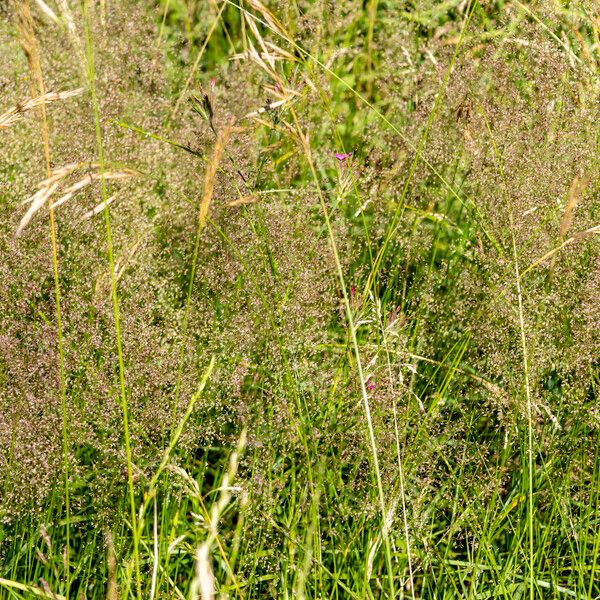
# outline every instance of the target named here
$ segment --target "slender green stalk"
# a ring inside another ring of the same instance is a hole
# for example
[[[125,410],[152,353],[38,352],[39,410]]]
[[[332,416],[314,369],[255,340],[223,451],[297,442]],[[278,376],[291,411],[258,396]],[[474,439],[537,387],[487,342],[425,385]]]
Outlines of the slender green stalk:
[[[366,47],[367,69],[368,73],[367,88],[368,94],[371,95],[372,89],[373,73],[373,55],[374,51],[373,46],[373,42],[374,30],[378,7],[378,0],[370,0],[367,7],[368,21],[367,32]]]
[[[529,537],[529,585],[530,599],[533,600],[534,596],[534,540],[533,517],[534,510],[533,501],[533,438],[532,415],[532,407],[529,377],[528,355],[524,321],[523,308],[522,292],[519,273],[519,265],[517,257],[517,249],[513,223],[512,212],[510,213],[510,220],[517,291],[519,320],[523,358],[524,378],[527,406],[528,448],[528,515]]]
[[[191,398],[185,413],[175,430],[168,446],[163,455],[162,461],[153,476],[148,487],[148,496],[144,504],[146,505],[150,498],[154,497],[156,491],[156,487],[160,476],[166,467],[170,459],[172,453],[178,443],[184,428],[192,413],[195,405],[202,393],[206,385],[214,367],[216,357],[212,356],[208,368],[207,368],[198,388]]]
[[[353,315],[345,283],[345,279],[329,214],[313,161],[310,147],[308,141],[302,132],[295,112],[292,109],[292,115],[300,137],[313,179],[315,183],[327,229],[344,303],[345,312],[355,357],[359,382],[367,423],[373,468],[375,472],[382,523],[382,534],[384,541],[390,591],[390,598],[395,598],[393,570],[391,552],[391,546],[388,529],[386,522],[386,506],[379,464],[377,448],[369,401],[358,343]]]
[[[233,125],[230,123],[217,134],[212,158],[207,162],[205,170],[203,194],[199,204],[197,227],[190,275],[188,285],[184,315],[182,336],[179,354],[177,376],[174,396],[173,419],[171,426],[171,435],[173,435],[177,417],[178,405],[185,354],[185,347],[187,340],[188,327],[191,308],[191,298],[194,284],[199,253],[201,236],[206,224],[213,195],[215,177],[221,161],[225,147],[229,139]]]
[[[51,239],[53,261],[54,287],[56,307],[57,329],[57,337],[58,341],[61,397],[63,461],[65,498],[65,527],[66,531],[65,546],[66,578],[66,589],[65,594],[67,599],[69,598],[70,584],[70,522],[71,518],[69,480],[70,476],[69,459],[69,450],[68,421],[65,376],[64,344],[61,314],[61,298],[59,278],[57,235],[54,210],[51,206],[49,211]]]
[[[94,51],[90,26],[89,0],[84,0],[83,6],[84,14],[84,29],[86,45],[87,70],[88,82],[91,93],[95,123],[97,149],[99,166],[101,177],[101,194],[104,210],[107,250],[111,282],[111,291],[117,348],[119,373],[120,393],[127,467],[129,496],[134,546],[134,559],[137,593],[138,600],[142,598],[140,563],[140,558],[137,529],[135,493],[134,489],[127,394],[125,384],[125,373],[116,278],[111,226],[106,181],[104,177],[105,165],[100,116],[95,84],[95,74]]]
[[[400,486],[400,490],[405,541],[407,550],[407,558],[409,573],[409,580],[412,600],[415,600],[414,578],[410,542],[405,490],[404,475],[404,468],[400,446],[400,439],[398,423],[396,399],[396,392],[394,388],[394,377],[392,371],[392,367],[386,332],[381,311],[381,304],[376,300],[377,318],[380,328],[386,359],[388,374],[392,395],[392,404],[394,424],[394,428],[397,456]]]
[[[534,570],[534,537],[533,516],[534,512],[533,495],[533,438],[532,405],[529,376],[529,363],[524,319],[523,298],[519,265],[519,255],[516,242],[513,214],[508,195],[506,182],[500,153],[497,147],[489,122],[481,106],[480,111],[484,119],[493,147],[501,178],[503,183],[504,193],[509,219],[515,275],[515,282],[517,295],[520,336],[524,374],[524,383],[526,398],[527,424],[527,451],[528,473],[528,522],[529,568],[529,598],[533,600],[535,587]]]
[[[62,423],[62,444],[65,499],[65,553],[66,571],[65,576],[66,596],[68,600],[70,587],[70,507],[68,437],[68,420],[66,398],[64,339],[63,335],[58,253],[57,230],[53,202],[48,200],[51,248],[53,268],[56,323],[56,328],[59,357],[59,369]],[[20,6],[19,22],[22,38],[21,42],[28,59],[30,71],[32,96],[42,96],[46,93],[39,52],[39,46],[35,33],[28,0],[24,0]],[[39,108],[39,117],[41,129],[44,154],[44,166],[47,178],[51,176],[51,160],[49,132],[46,107],[43,102]]]

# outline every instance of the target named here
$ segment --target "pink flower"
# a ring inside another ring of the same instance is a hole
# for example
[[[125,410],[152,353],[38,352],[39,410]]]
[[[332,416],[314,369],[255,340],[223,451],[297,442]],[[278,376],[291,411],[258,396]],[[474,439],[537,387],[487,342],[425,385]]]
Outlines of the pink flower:
[[[212,77],[210,83],[211,92],[215,93],[214,92],[216,84],[216,77]]]
[[[376,387],[374,383],[369,379],[367,379],[365,383],[367,391],[373,391],[375,388]]]
[[[342,153],[336,152],[335,154],[335,158],[339,161],[341,162],[345,162],[351,155],[350,153]]]

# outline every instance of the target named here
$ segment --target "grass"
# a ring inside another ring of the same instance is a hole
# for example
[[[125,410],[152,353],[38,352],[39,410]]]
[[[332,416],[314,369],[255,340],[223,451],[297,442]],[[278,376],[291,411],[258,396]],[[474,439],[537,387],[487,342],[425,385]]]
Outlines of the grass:
[[[69,565],[70,555],[70,524],[69,473],[68,432],[69,428],[66,403],[64,345],[62,323],[61,299],[57,241],[57,231],[53,204],[49,202],[49,217],[55,301],[56,333],[59,356],[59,364],[62,428],[62,445],[64,480],[65,532],[65,560]],[[22,47],[28,59],[30,75],[30,89],[32,98],[52,99],[46,94],[40,61],[39,48],[35,35],[32,16],[27,2],[23,2],[18,6],[19,16],[19,24]],[[43,144],[44,164],[46,177],[51,177],[51,161],[48,125],[45,102],[39,105],[39,118]],[[70,575],[67,570],[66,577],[67,598],[70,585]]]
[[[5,8],[2,25],[0,135],[4,143],[0,168],[0,247],[2,251],[0,307],[0,598],[453,598],[600,598],[600,461],[598,429],[600,212],[597,8],[584,2],[525,4],[511,0],[431,3],[384,1],[333,3],[174,0],[122,2],[19,1]]]
[[[101,188],[101,198],[104,209],[107,254],[111,288],[111,296],[113,308],[115,334],[117,350],[120,396],[123,424],[123,431],[125,450],[130,507],[131,527],[133,542],[133,559],[135,570],[135,579],[137,596],[140,600],[142,596],[142,587],[140,567],[140,554],[137,527],[137,516],[135,492],[134,488],[129,421],[129,411],[125,378],[125,371],[118,298],[112,232],[105,174],[104,152],[99,108],[96,90],[94,49],[91,31],[89,3],[84,2],[83,9],[84,30],[86,54],[87,80],[91,96],[96,134],[96,147],[99,165]],[[104,7],[100,6],[101,18],[104,14]]]

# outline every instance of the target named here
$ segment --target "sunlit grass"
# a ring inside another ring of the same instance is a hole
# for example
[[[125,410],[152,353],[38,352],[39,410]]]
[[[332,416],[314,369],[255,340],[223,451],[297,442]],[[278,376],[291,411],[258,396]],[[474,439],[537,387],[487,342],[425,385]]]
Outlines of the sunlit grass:
[[[0,268],[0,407],[0,598],[452,598],[598,598],[600,466],[597,397],[600,348],[598,198],[597,16],[582,4],[526,6],[519,2],[396,2],[300,3],[174,0],[117,2],[30,1],[35,32],[8,19],[2,25],[0,136],[5,142],[0,171],[0,242],[5,258]],[[28,53],[33,33],[41,48],[38,66]]]

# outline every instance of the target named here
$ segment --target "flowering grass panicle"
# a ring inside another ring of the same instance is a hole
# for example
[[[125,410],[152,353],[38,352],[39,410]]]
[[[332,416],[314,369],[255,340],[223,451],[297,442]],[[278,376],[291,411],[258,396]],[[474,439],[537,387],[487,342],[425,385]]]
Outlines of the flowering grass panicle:
[[[590,3],[454,2],[449,3],[225,1],[55,1],[0,4],[0,274],[0,592],[62,598],[170,597],[533,598],[548,594],[591,599],[600,593],[598,394],[600,248],[596,9]],[[46,93],[29,89],[41,71]],[[40,127],[48,144],[43,161]]]

